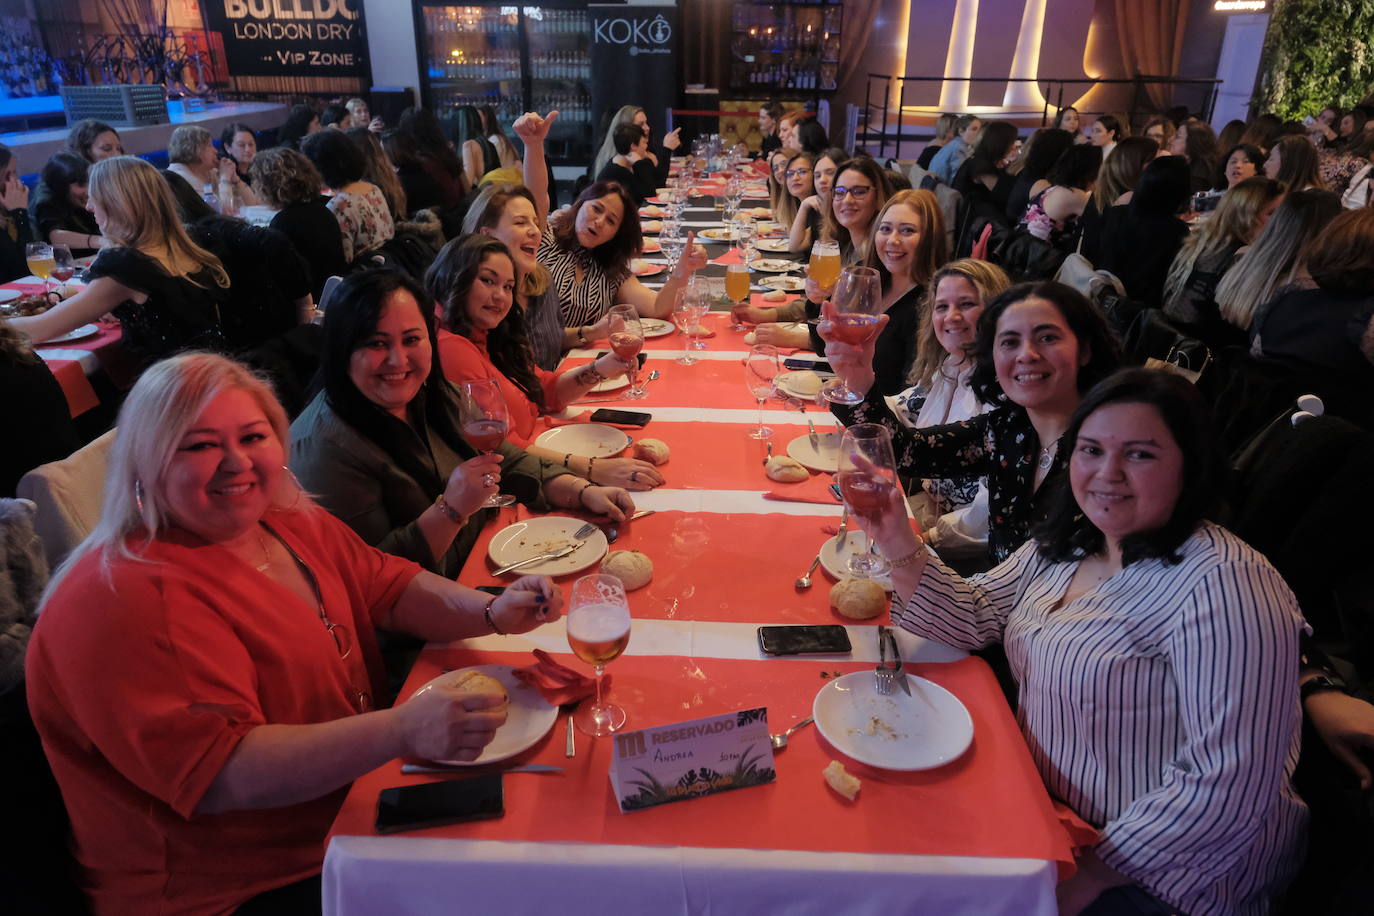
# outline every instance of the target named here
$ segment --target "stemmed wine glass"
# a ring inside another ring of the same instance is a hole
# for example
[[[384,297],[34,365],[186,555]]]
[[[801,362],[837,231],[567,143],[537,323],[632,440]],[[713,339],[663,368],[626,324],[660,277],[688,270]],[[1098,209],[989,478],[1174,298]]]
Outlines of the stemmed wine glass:
[[[862,345],[874,334],[882,306],[879,275],[876,269],[862,266],[849,266],[841,273],[830,300],[836,312],[832,332],[840,341],[853,345]],[[842,379],[833,379],[821,387],[821,394],[826,400],[837,403],[856,404],[863,400],[863,396],[849,389]]]
[[[641,323],[633,305],[621,304],[612,307],[608,315],[608,330],[610,345],[615,354],[630,365],[627,374],[630,381],[630,387],[623,398],[632,400],[644,398],[647,393],[639,381],[639,368],[637,357],[643,347],[644,335]]]
[[[509,429],[509,417],[504,399],[496,379],[489,379],[463,381],[460,385],[461,394],[460,417],[462,435],[467,442],[485,454],[492,454],[506,437]],[[489,508],[498,508],[515,503],[515,496],[495,492],[482,505]]]
[[[631,619],[623,583],[618,577],[602,574],[583,576],[573,583],[566,622],[566,633],[571,650],[583,661],[595,666],[596,684],[595,702],[581,704],[574,713],[573,720],[580,729],[593,736],[604,737],[623,727],[627,717],[623,708],[603,701],[602,684],[605,665],[619,656],[629,643]]]
[[[704,316],[706,309],[699,290],[689,288],[681,291],[676,300],[673,315],[674,322],[686,339],[683,354],[675,361],[682,365],[694,365],[698,360],[692,353],[695,334]]]
[[[874,517],[886,509],[893,490],[898,484],[890,432],[883,425],[867,423],[849,427],[843,433],[840,446],[836,479],[845,502],[851,514],[860,517]],[[890,562],[875,551],[873,539],[870,534],[866,552],[850,557],[849,571],[857,577],[874,578],[885,575],[891,568]]]
[[[66,291],[66,283],[76,274],[76,263],[70,248],[63,244],[52,244],[54,265],[51,271],[51,276],[60,282],[62,290]]]
[[[681,232],[681,226],[676,218],[662,220],[659,236],[660,247],[669,260],[669,269],[670,275],[675,269],[685,247],[685,240]]]
[[[763,405],[773,395],[775,380],[780,370],[778,349],[770,345],[754,345],[751,349],[745,363],[746,384],[757,402],[759,409],[759,425],[747,434],[753,439],[766,439],[773,436],[773,430],[764,424]]]
[[[45,298],[50,290],[49,277],[54,265],[54,254],[52,246],[45,242],[32,242],[25,245],[26,264],[33,274],[43,280]]]

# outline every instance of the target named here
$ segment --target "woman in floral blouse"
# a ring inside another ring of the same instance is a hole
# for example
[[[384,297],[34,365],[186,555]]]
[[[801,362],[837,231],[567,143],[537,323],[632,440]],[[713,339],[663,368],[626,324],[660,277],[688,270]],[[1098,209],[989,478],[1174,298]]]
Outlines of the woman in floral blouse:
[[[326,186],[332,194],[328,207],[338,220],[342,236],[345,261],[351,263],[380,247],[395,236],[393,219],[385,196],[377,186],[362,180],[366,167],[366,161],[361,151],[340,131],[321,130],[308,136],[302,141],[301,150],[319,170]]]
[[[987,305],[979,318],[971,385],[978,398],[994,409],[959,422],[916,429],[904,427],[873,388],[872,340],[860,347],[843,343],[831,334],[832,307],[826,303],[818,331],[827,343],[827,359],[852,390],[868,393],[864,402],[853,406],[834,404],[832,410],[844,424],[879,422],[891,429],[899,472],[909,478],[986,475],[988,492],[988,554],[994,565],[1005,559],[1029,538],[1030,527],[1044,515],[1047,496],[1064,473],[1068,456],[1060,453],[1060,440],[1082,393],[1116,369],[1121,362],[1119,344],[1098,311],[1079,292],[1055,282],[1017,284]]]

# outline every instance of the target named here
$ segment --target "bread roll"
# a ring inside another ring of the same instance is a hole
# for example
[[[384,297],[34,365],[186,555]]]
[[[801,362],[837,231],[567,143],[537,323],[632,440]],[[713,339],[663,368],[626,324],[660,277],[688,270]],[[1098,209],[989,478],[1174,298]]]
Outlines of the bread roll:
[[[632,448],[632,457],[649,462],[657,466],[664,464],[669,460],[670,450],[667,444],[661,440],[650,438],[636,441]]]
[[[871,619],[880,615],[888,609],[889,599],[886,589],[875,580],[864,578],[847,578],[839,581],[831,588],[829,598],[831,606],[842,616],[853,619],[862,620]]]
[[[818,374],[813,370],[806,369],[791,372],[787,374],[787,386],[793,391],[801,395],[812,397],[819,393],[823,383]]]
[[[617,550],[609,552],[601,563],[600,572],[618,577],[627,591],[638,589],[650,583],[653,573],[653,563],[647,555],[635,550]]]
[[[787,296],[785,291],[778,289],[774,289],[762,294],[762,298],[767,301],[774,302],[784,302]]]
[[[850,801],[854,801],[861,788],[861,781],[846,770],[843,764],[833,759],[822,772],[829,787]]]
[[[755,345],[757,341],[757,334],[751,331],[745,334],[744,341],[747,344],[751,346]]]
[[[449,683],[450,688],[455,689],[464,694],[477,694],[496,695],[500,697],[503,704],[509,701],[507,689],[496,679],[482,672],[474,670],[464,670],[455,673],[454,677]]]
[[[766,466],[766,474],[770,479],[780,482],[797,482],[807,479],[810,475],[808,469],[795,459],[785,456],[774,456],[768,459]]]

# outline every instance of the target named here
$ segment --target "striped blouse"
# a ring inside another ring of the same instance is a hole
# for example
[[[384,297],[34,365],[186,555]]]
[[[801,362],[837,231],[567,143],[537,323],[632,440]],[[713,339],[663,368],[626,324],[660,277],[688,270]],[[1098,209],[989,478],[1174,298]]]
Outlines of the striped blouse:
[[[551,226],[543,234],[536,259],[549,270],[551,277],[551,288],[557,291],[562,327],[574,327],[596,323],[615,304],[617,291],[628,275],[628,271],[609,272],[595,261],[587,250],[579,245],[572,249],[561,247]],[[580,282],[577,274],[579,267],[583,273]]]
[[[901,626],[927,637],[969,650],[1002,640],[1021,693],[1018,721],[1048,790],[1102,831],[1096,851],[1104,862],[1191,916],[1263,914],[1300,864],[1307,810],[1290,786],[1299,748],[1298,637],[1304,624],[1294,596],[1264,557],[1221,527],[1205,522],[1179,549],[1183,561],[1175,566],[1156,559],[1137,561],[1081,597],[1054,611],[1078,565],[1051,562],[1038,555],[1036,541],[1029,541],[998,567],[965,581],[932,557],[913,596],[899,612]]]

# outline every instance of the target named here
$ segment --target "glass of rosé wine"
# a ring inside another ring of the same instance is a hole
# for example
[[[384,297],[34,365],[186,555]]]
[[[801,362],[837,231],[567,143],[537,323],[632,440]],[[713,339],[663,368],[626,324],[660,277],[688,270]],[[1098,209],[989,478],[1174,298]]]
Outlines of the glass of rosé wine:
[[[876,516],[887,510],[894,490],[899,486],[890,433],[885,426],[870,423],[851,426],[844,431],[841,440],[836,478],[842,496],[851,514],[861,518]],[[876,578],[884,575],[892,569],[888,560],[876,552],[870,535],[867,550],[850,558],[849,569],[855,577]]]
[[[880,279],[877,269],[859,266],[849,266],[841,272],[830,300],[835,312],[831,333],[840,341],[860,347],[873,337],[882,308]],[[842,379],[833,379],[821,387],[821,394],[827,401],[855,405],[863,400],[862,396],[848,388]]]
[[[493,454],[506,436],[509,429],[509,417],[504,398],[495,379],[480,379],[461,382],[461,408],[460,412],[461,434],[468,443],[484,454]],[[498,492],[489,497],[483,505],[494,509],[515,503],[515,496]]]
[[[631,386],[624,396],[625,399],[633,400],[645,398],[647,392],[639,382],[638,363],[637,358],[644,345],[644,335],[641,323],[633,305],[623,304],[613,306],[608,315],[608,334],[611,347],[617,356],[631,365],[627,373]]]

